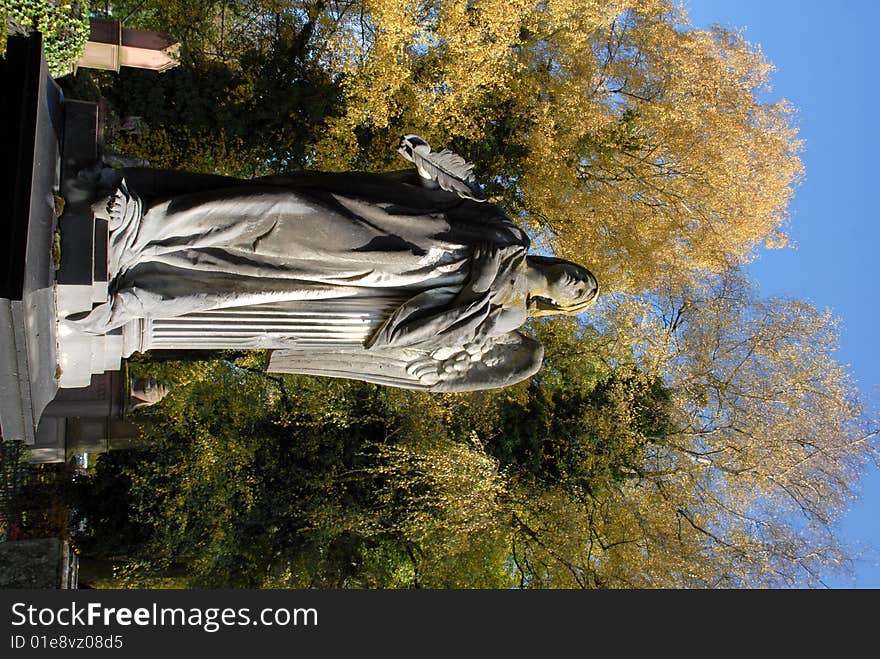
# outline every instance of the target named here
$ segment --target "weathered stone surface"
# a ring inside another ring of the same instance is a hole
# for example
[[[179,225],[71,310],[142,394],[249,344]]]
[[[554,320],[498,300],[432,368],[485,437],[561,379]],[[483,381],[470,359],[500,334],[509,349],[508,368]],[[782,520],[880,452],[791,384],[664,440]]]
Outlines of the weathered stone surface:
[[[122,415],[126,404],[126,388],[123,374],[118,371],[111,371],[103,373],[91,375],[89,386],[77,388],[64,388],[59,391],[52,402],[47,406],[44,412],[44,422],[46,417],[118,417]]]
[[[23,333],[23,325],[20,321],[22,314],[20,308],[21,303],[5,299],[0,299],[0,424],[2,424],[2,436],[7,439],[15,439],[25,441],[31,445],[34,441],[35,426],[28,382],[28,371]]]
[[[4,87],[21,93],[5,95],[2,105],[6,165],[9,171],[3,182],[3,204],[10,212],[0,214],[3,255],[2,297],[0,301],[0,384],[0,425],[4,438],[35,442],[35,432],[42,410],[57,390],[53,245],[55,222],[55,196],[59,189],[59,144],[63,130],[63,97],[48,73],[38,35],[27,38],[10,38],[6,57],[2,62]]]
[[[76,589],[78,580],[76,556],[72,554],[68,543],[56,538],[44,538],[0,543],[0,589]]]
[[[66,423],[65,418],[48,417],[44,415],[37,427],[35,441],[29,451],[28,460],[32,463],[52,463],[65,462],[67,458]]]
[[[123,28],[119,20],[92,18],[90,36],[83,54],[77,63],[77,67],[83,67],[117,71],[123,66],[163,71],[178,64],[179,43],[164,33]]]
[[[95,337],[58,328],[58,318],[90,311],[93,304],[108,300],[108,221],[95,218],[92,207],[99,190],[107,188],[98,163],[101,138],[101,113],[98,104],[65,99],[48,73],[38,34],[27,38],[11,37],[6,59],[0,60],[3,86],[19,92],[2,96],[0,130],[6,174],[0,182],[0,202],[8,211],[0,215],[0,427],[4,439],[22,440],[31,445],[30,461],[39,462],[64,461],[67,451],[65,416],[118,416],[125,405],[121,391],[108,396],[79,401],[61,396],[54,413],[42,415],[61,389],[90,387],[93,375],[120,369],[124,338],[120,329]],[[58,221],[56,210],[58,196],[64,203],[64,213]]]

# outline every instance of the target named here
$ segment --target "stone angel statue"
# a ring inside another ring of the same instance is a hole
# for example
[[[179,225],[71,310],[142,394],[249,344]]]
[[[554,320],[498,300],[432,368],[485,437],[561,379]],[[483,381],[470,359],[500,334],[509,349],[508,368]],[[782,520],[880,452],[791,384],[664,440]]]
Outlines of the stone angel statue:
[[[530,239],[499,207],[485,201],[468,162],[450,151],[436,152],[418,136],[406,135],[398,150],[416,169],[382,174],[306,172],[248,180],[145,169],[116,170],[109,195],[96,206],[96,213],[110,222],[108,300],[65,322],[79,331],[101,335],[122,329],[140,336],[136,350],[162,349],[272,348],[270,371],[359,379],[384,385],[445,392],[501,387],[526,379],[539,370],[544,352],[540,344],[519,331],[530,316],[579,313],[593,302],[598,292],[597,280],[586,268],[565,260],[528,254]]]

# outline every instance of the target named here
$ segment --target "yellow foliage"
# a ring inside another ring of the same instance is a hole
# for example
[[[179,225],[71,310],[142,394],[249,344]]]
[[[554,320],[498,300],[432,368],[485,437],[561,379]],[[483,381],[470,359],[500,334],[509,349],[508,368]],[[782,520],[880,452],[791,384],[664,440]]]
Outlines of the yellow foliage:
[[[748,283],[734,272],[677,292],[605,301],[609,342],[634,347],[643,369],[662,375],[672,392],[677,426],[630,479],[601,503],[602,513],[591,518],[597,534],[606,544],[624,536],[645,551],[638,575],[625,571],[637,555],[626,556],[634,547],[615,548],[613,561],[602,563],[601,578],[619,585],[716,586],[820,584],[824,571],[844,563],[845,553],[834,533],[835,522],[853,499],[861,469],[876,453],[876,435],[858,400],[858,393],[845,367],[834,359],[838,340],[838,321],[829,313],[799,300],[757,298]],[[619,572],[607,572],[619,561]]]
[[[665,0],[555,0],[548,3],[442,0],[413,3],[399,0],[364,0],[364,20],[337,23],[325,60],[345,79],[345,113],[329,122],[326,137],[315,147],[320,167],[334,170],[364,165],[380,169],[396,166],[392,146],[401,132],[417,132],[438,145],[454,140],[479,142],[498,124],[515,121],[517,132],[510,137],[523,152],[507,201],[516,200],[532,228],[546,233],[559,253],[594,268],[606,291],[650,289],[659,278],[686,282],[702,270],[718,271],[749,259],[755,244],[783,244],[787,204],[802,171],[792,109],[786,102],[764,103],[758,99],[772,69],[757,48],[729,30],[691,30],[684,12]]]

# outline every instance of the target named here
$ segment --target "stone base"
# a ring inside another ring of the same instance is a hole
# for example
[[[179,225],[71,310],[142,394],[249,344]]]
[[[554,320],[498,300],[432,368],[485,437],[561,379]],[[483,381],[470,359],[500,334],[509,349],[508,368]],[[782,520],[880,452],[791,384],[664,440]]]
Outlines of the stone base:
[[[0,98],[0,140],[5,146],[0,158],[6,170],[0,181],[0,203],[8,212],[0,214],[0,336],[0,430],[4,439],[24,441],[33,447],[31,458],[37,461],[65,460],[65,425],[57,420],[45,420],[42,413],[62,389],[90,387],[93,375],[121,369],[123,338],[121,331],[97,338],[72,332],[58,321],[72,313],[91,311],[92,305],[108,299],[108,225],[93,216],[92,205],[99,181],[100,112],[97,104],[65,99],[46,68],[39,33],[28,37],[9,37],[6,59],[0,59],[0,78],[7,89],[21,90]],[[64,200],[64,214],[57,220],[56,197]]]
[[[70,332],[61,324],[58,335],[59,355],[58,364],[58,384],[62,389],[85,387],[89,386],[93,375],[99,375],[109,371],[120,371],[123,352],[123,335],[120,333],[97,336]]]
[[[66,436],[67,432],[66,419],[49,417],[41,420],[36,432],[36,441],[29,449],[28,461],[32,463],[50,463],[67,462],[67,441]]]
[[[40,39],[38,35],[29,38],[9,37],[6,58],[0,61],[4,88],[18,91],[3,96],[0,124],[5,151],[3,158],[7,170],[0,183],[1,202],[7,211],[0,215],[0,244],[5,249],[0,302],[0,426],[4,438],[34,443],[41,413],[58,389],[57,371],[53,244],[55,228],[55,196],[59,190],[60,169],[59,146],[63,130],[63,95],[49,75],[42,53]]]

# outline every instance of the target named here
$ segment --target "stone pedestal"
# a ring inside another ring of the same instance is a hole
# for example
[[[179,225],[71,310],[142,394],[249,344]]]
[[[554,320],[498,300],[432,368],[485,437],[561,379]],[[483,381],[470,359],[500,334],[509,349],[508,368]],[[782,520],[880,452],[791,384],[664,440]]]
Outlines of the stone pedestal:
[[[65,460],[66,415],[43,413],[54,400],[72,402],[58,391],[81,390],[80,410],[66,416],[94,416],[88,405],[121,409],[120,394],[106,395],[103,373],[120,370],[123,347],[122,331],[99,337],[65,332],[57,321],[72,313],[89,311],[93,304],[108,299],[108,223],[94,218],[91,209],[96,183],[81,173],[98,164],[101,129],[98,104],[66,99],[47,71],[39,33],[28,37],[11,37],[0,70],[4,88],[18,91],[0,99],[0,140],[6,146],[1,155],[5,173],[0,182],[0,206],[7,211],[0,214],[0,286],[0,430],[4,439],[24,441],[32,447],[32,458],[40,462]]]
[[[0,138],[5,145],[3,157],[5,172],[2,181],[0,228],[3,269],[0,285],[0,424],[4,438],[36,443],[36,430],[43,410],[58,390],[54,275],[55,197],[60,189],[60,146],[63,133],[63,95],[48,73],[39,37],[9,38],[6,59],[0,60],[3,88],[16,91],[5,95],[1,101]]]

